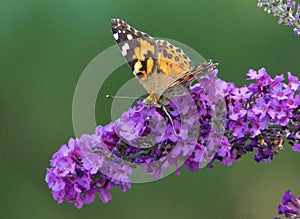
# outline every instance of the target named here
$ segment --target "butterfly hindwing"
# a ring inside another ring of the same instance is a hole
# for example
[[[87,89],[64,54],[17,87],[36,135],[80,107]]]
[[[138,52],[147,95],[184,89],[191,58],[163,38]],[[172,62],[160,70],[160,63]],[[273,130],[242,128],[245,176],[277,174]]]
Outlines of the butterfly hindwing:
[[[185,54],[181,48],[176,47],[169,42],[165,40],[158,40],[156,41],[158,48],[159,56],[158,63],[158,71],[159,71],[168,75],[176,80],[176,79],[181,77],[185,72],[192,70],[195,67],[189,57]]]

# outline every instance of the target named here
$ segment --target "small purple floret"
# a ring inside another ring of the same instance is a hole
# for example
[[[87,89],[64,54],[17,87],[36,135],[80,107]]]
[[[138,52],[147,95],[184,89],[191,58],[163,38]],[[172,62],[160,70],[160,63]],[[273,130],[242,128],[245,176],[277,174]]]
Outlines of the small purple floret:
[[[281,203],[278,207],[278,214],[283,215],[285,215],[286,218],[299,218],[300,216],[300,195],[299,197],[295,197],[290,191],[291,190],[287,190],[284,194],[282,198],[282,205]]]

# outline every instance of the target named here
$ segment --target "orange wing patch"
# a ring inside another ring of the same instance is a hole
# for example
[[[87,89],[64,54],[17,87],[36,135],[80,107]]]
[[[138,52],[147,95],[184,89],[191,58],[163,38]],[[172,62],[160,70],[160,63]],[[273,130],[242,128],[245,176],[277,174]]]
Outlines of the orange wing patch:
[[[138,40],[137,38],[138,44],[140,46],[135,47],[134,50],[132,58],[132,59],[137,61],[134,65],[133,73],[137,76],[143,81],[147,79],[147,74],[149,74],[153,72],[154,68],[154,61],[152,57],[155,57],[155,53],[156,49],[154,44],[153,46],[150,41],[146,39],[140,38]]]
[[[151,43],[144,39],[140,38],[138,39],[139,45],[139,47],[134,48],[134,54],[132,58],[135,59],[135,58],[140,60],[143,61],[144,61],[149,51],[150,52],[154,55],[155,49],[154,45],[151,45]]]
[[[156,41],[158,48],[158,64],[157,62],[159,72],[162,73],[166,74],[171,77],[176,78],[188,71],[192,70],[194,67],[193,63],[191,61],[187,55],[179,48],[174,46],[170,43],[168,41],[162,40],[158,40]]]

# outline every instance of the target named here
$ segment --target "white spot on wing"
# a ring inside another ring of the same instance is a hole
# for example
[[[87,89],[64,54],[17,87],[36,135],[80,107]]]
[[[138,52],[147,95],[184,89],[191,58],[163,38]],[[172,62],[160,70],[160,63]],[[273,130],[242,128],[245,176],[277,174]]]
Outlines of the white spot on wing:
[[[126,56],[127,55],[127,51],[129,48],[129,44],[127,43],[125,43],[122,47],[121,49],[123,50],[121,51],[123,56]]]
[[[128,40],[132,40],[133,38],[131,34],[127,34],[127,38]]]
[[[116,41],[117,39],[118,41],[119,36],[119,35],[120,34],[117,33],[113,34],[113,35]]]

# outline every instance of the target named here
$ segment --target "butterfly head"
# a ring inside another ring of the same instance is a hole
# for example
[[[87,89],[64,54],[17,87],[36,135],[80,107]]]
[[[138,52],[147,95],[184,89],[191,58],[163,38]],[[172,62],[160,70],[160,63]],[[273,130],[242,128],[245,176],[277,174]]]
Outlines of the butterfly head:
[[[165,105],[160,102],[161,97],[160,99],[161,96],[159,95],[157,95],[153,93],[149,94],[149,96],[143,100],[144,105],[149,106],[154,106],[158,108],[159,108],[163,105]]]

